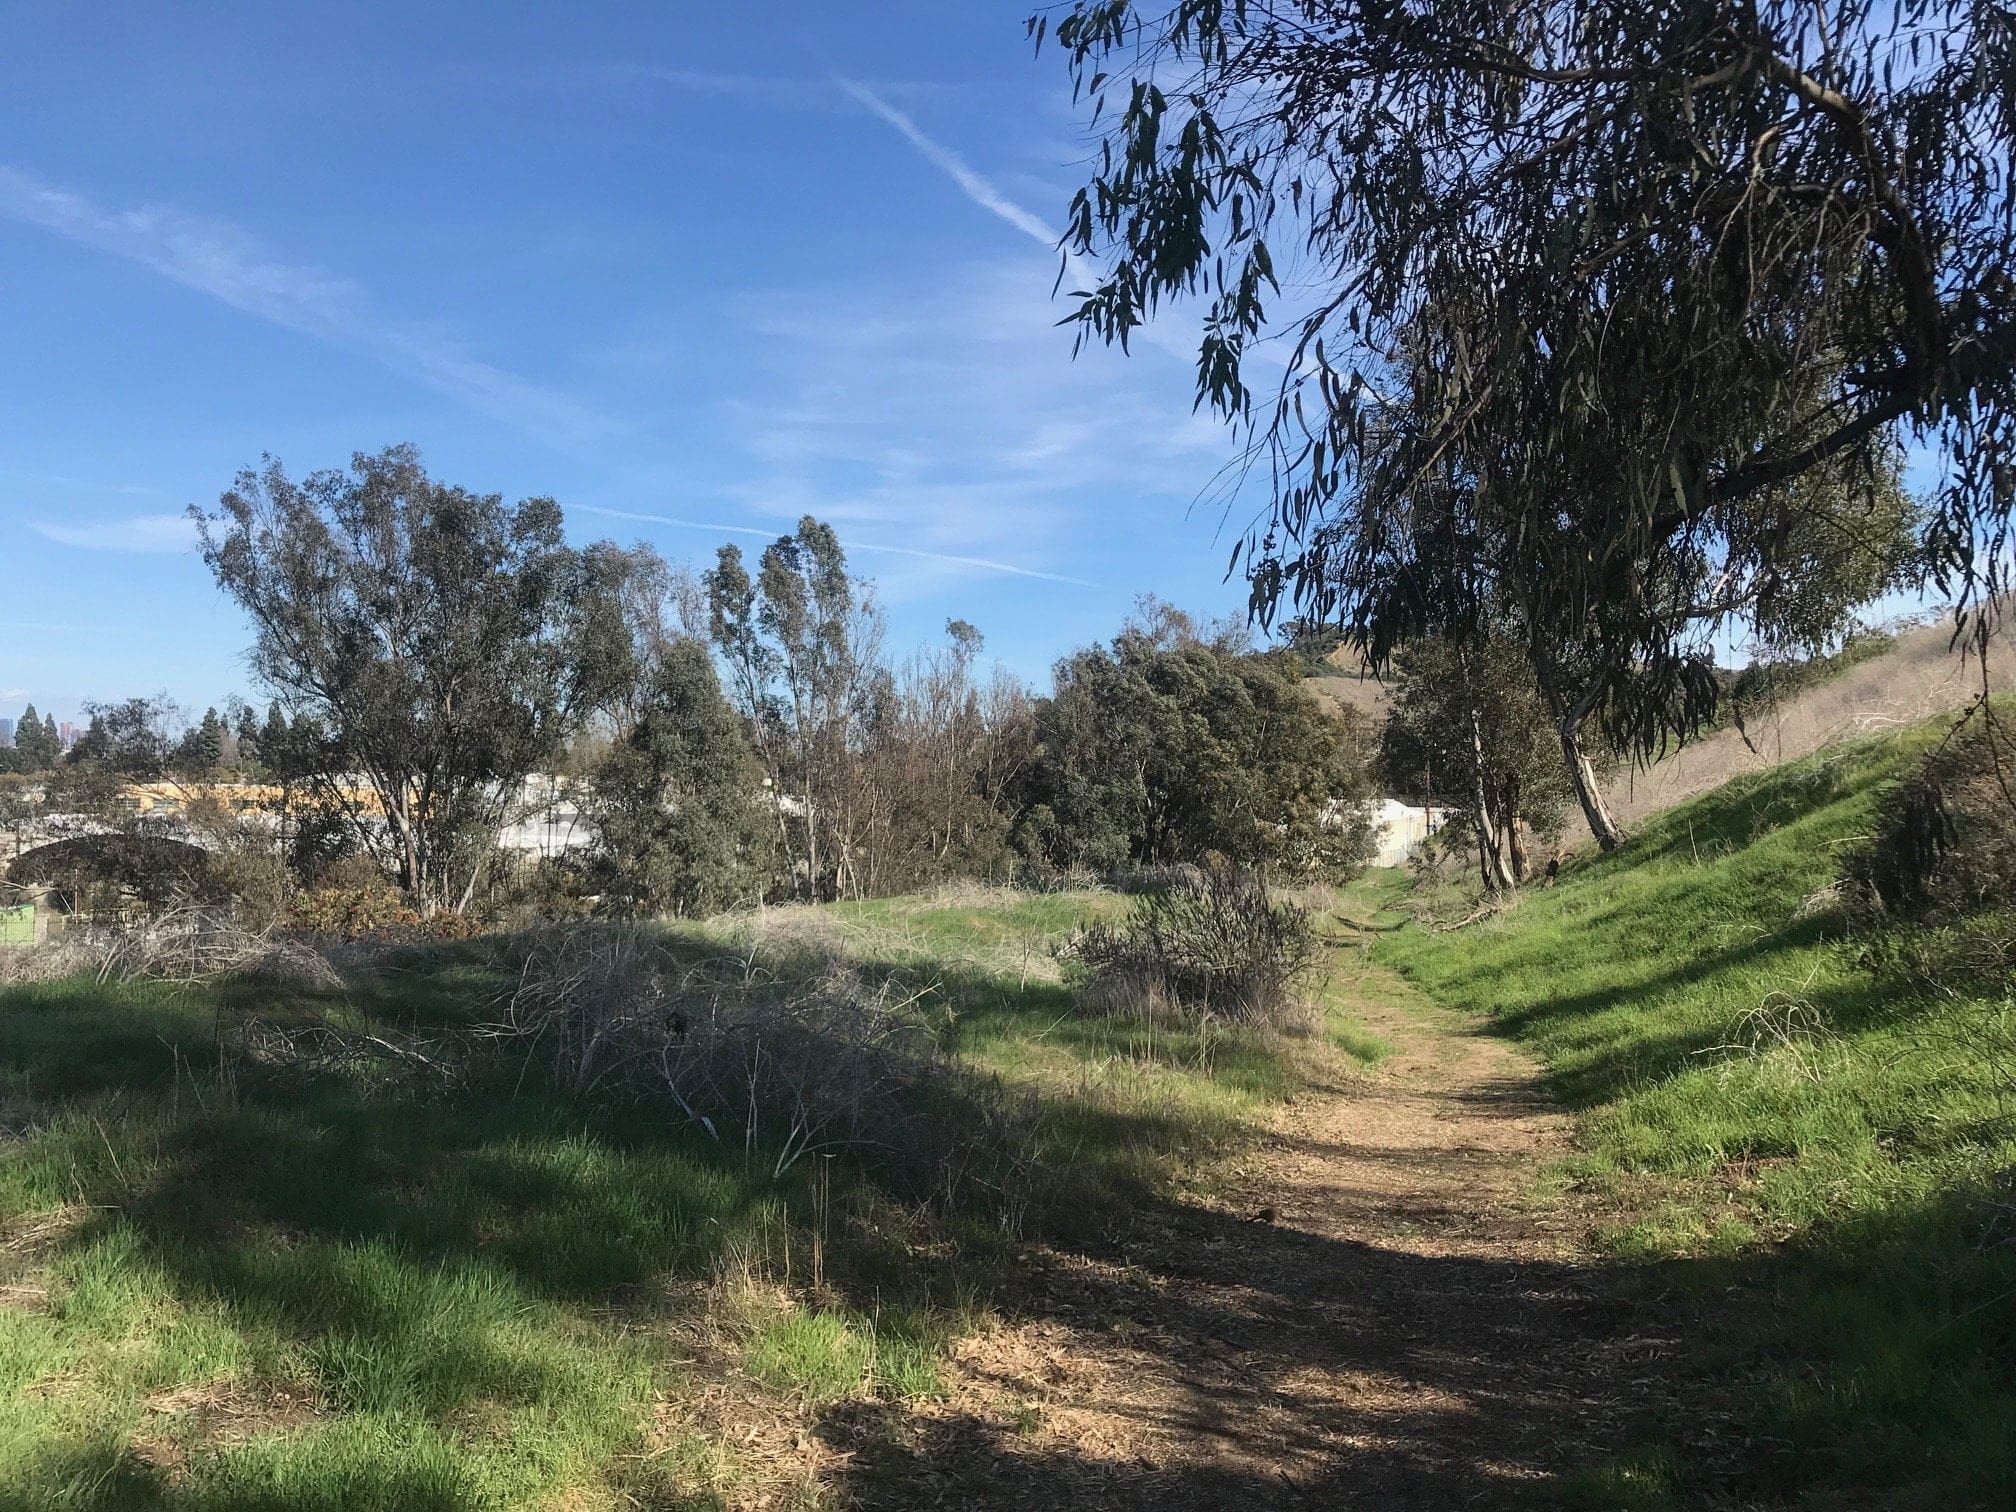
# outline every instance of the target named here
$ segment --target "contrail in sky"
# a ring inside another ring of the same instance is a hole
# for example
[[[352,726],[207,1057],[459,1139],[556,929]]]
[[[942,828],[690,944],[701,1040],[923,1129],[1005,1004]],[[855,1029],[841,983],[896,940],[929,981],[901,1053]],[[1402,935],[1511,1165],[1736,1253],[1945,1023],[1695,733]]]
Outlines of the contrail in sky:
[[[857,81],[835,75],[836,86],[903,136],[924,158],[950,177],[971,200],[1029,237],[1054,250],[1060,236],[1035,215],[1006,196],[994,183],[977,171],[959,155],[924,132],[912,118]]]

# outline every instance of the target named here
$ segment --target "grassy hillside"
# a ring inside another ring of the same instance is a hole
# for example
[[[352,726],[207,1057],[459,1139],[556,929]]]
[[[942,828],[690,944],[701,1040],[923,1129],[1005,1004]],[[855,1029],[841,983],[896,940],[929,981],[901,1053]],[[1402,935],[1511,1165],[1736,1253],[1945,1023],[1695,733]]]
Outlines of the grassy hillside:
[[[1934,736],[1928,732],[1839,748],[1770,773],[1738,779],[1653,821],[1625,850],[1573,871],[1506,914],[1457,933],[1431,932],[1388,915],[1375,953],[1443,1002],[1478,1011],[1534,1048],[1581,1119],[1587,1154],[1567,1176],[1598,1191],[1621,1217],[1601,1237],[1614,1255],[1657,1264],[1649,1274],[1698,1325],[1726,1422],[1712,1435],[1697,1425],[1676,1446],[1674,1487],[1817,1505],[1995,1506],[2016,1480],[2016,1112],[2016,1012],[2007,1001],[1923,999],[1874,973],[1823,894],[1866,832],[1880,792]]]
[[[0,1508],[417,1509],[538,1506],[696,1508],[763,1497],[774,1507],[810,1502],[814,1468],[799,1416],[808,1405],[933,1394],[939,1346],[977,1323],[1014,1231],[1106,1225],[1244,1132],[1256,1107],[1296,1083],[1288,1049],[1245,1037],[1143,1031],[1075,1016],[1047,947],[1105,899],[975,897],[781,913],[675,935],[696,960],[731,949],[753,975],[846,969],[894,985],[922,1031],[950,1049],[1037,1160],[1016,1207],[899,1202],[899,1156],[808,1158],[776,1174],[773,1147],[709,1141],[659,1102],[567,1094],[518,1054],[450,1053],[495,1007],[506,974],[491,946],[392,959],[342,993],[63,982],[0,988]],[[314,1026],[389,1053],[325,1054],[312,1034],[282,1055],[274,1032]]]

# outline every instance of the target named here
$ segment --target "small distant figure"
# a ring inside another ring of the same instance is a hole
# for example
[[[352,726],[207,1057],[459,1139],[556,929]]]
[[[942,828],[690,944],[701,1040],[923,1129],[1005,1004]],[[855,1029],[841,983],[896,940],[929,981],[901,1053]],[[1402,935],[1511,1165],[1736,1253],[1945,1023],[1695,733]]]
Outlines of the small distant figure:
[[[1556,853],[1550,856],[1545,869],[1545,886],[1551,888],[1556,882],[1560,866],[1560,855]]]

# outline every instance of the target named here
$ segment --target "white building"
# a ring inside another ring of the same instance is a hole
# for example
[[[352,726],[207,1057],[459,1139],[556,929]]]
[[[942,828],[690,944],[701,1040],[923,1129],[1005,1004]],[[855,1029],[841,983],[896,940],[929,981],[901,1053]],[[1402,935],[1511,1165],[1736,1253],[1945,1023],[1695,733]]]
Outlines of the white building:
[[[1385,867],[1403,866],[1413,856],[1423,841],[1441,828],[1441,812],[1409,805],[1391,797],[1369,801],[1364,807],[1373,824],[1375,852],[1369,864]]]

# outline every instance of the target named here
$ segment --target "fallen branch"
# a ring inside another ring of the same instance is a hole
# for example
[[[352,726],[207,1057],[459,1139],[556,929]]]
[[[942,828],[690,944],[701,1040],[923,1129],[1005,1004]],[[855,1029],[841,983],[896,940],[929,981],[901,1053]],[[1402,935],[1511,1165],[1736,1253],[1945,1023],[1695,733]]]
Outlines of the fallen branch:
[[[1431,926],[1438,932],[1453,932],[1496,915],[1504,910],[1508,905],[1502,901],[1493,901],[1485,904],[1466,917],[1449,923],[1438,923]]]

